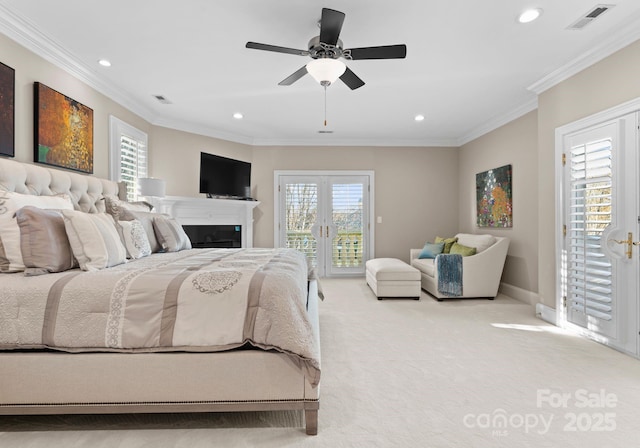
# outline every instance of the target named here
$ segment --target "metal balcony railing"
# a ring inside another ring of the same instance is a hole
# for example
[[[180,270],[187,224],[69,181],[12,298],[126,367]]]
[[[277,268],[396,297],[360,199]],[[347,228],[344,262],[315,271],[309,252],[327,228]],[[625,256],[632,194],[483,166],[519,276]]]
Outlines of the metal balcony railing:
[[[363,260],[363,237],[362,232],[343,232],[339,231],[332,243],[332,265],[335,267],[355,267],[362,266]],[[298,250],[306,255],[311,262],[313,266],[317,266],[317,241],[309,231],[287,231],[287,247]]]

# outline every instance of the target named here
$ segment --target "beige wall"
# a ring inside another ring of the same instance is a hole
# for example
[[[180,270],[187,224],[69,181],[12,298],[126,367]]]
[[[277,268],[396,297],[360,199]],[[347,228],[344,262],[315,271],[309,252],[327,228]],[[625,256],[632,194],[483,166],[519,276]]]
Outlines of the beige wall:
[[[150,127],[149,123],[59,68],[32,53],[0,33],[0,61],[15,69],[15,159],[24,162],[33,162],[33,119],[33,82],[40,82],[68,96],[93,109],[94,115],[94,175],[107,178],[109,174],[108,144],[109,138],[109,115],[114,115],[145,132],[149,132]]]
[[[149,175],[163,179],[167,182],[166,195],[195,197],[204,196],[199,194],[200,153],[203,152],[250,162],[252,157],[252,150],[250,146],[189,133],[158,126],[153,126],[149,138]]]
[[[632,44],[563,82],[544,92],[539,96],[538,117],[538,213],[539,267],[538,290],[542,303],[555,308],[555,277],[557,268],[555,264],[555,190],[556,186],[555,171],[555,132],[556,128],[636,98],[640,97],[640,40]]]
[[[537,292],[538,274],[537,238],[538,232],[537,207],[537,112],[534,111],[461,147],[460,151],[459,178],[460,193],[458,206],[460,231],[471,233],[487,233],[510,238],[510,245],[502,280],[505,283],[533,292]],[[511,163],[513,172],[513,227],[509,229],[496,229],[478,228],[476,224],[476,192],[475,175],[481,172]]]
[[[203,151],[253,162],[252,194],[262,201],[255,214],[255,244],[261,246],[273,245],[273,170],[375,170],[375,215],[383,217],[383,224],[376,224],[376,256],[407,259],[409,247],[418,247],[435,236],[461,231],[475,231],[473,190],[476,173],[509,162],[514,166],[514,229],[491,232],[511,236],[512,243],[503,280],[507,283],[538,293],[543,303],[555,307],[555,210],[554,131],[560,126],[640,96],[640,40],[541,94],[537,113],[531,113],[459,148],[321,147],[254,147],[150,125],[147,121],[104,96],[66,72],[20,46],[5,36],[0,34],[0,60],[16,70],[16,161],[33,162],[33,82],[39,81],[94,109],[94,175],[108,177],[108,115],[113,115],[148,133],[150,138],[150,175],[166,178],[168,195],[198,196],[199,153]],[[535,151],[537,119],[537,158],[532,156]]]
[[[373,170],[375,174],[375,216],[382,216],[382,224],[375,224],[375,257],[395,257],[408,261],[410,248],[422,247],[426,241],[440,235],[455,233],[457,229],[457,208],[450,204],[456,204],[458,193],[457,173],[458,153],[457,148],[334,147],[255,147],[253,154],[252,176],[254,194],[262,202],[255,213],[254,240],[256,246],[273,247],[274,235],[273,196],[274,170]]]

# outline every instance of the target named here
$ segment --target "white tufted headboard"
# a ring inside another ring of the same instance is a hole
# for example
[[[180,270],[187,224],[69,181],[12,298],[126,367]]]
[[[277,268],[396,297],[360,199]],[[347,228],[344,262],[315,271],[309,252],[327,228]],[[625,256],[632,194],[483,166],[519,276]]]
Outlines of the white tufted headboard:
[[[25,194],[29,194],[41,196],[47,196],[59,194],[68,194],[71,199],[76,210],[92,213],[105,212],[105,203],[102,199],[104,194],[118,195],[119,187],[117,182],[77,173],[43,167],[38,165],[19,162],[0,157],[0,191],[10,191]]]

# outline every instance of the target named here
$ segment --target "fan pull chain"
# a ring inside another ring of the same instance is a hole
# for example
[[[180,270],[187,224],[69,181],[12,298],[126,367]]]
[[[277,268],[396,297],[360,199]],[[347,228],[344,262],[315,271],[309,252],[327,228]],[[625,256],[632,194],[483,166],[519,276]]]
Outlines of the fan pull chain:
[[[325,84],[324,89],[324,125],[326,128],[327,124],[327,87]]]

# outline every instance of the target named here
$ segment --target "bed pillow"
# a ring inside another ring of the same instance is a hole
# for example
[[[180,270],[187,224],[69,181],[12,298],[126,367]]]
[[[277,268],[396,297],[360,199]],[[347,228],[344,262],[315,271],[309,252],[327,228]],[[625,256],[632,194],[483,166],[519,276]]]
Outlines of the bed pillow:
[[[460,244],[456,242],[452,246],[450,250],[450,254],[459,254],[463,256],[471,256],[476,254],[476,248],[474,247],[470,247]]]
[[[62,213],[64,218],[65,228],[74,255],[78,261],[81,269],[87,271],[94,271],[121,264],[126,261],[126,250],[121,241],[115,226],[115,222],[111,216],[105,213],[90,214],[85,212],[64,210]]]
[[[434,243],[427,242],[424,246],[418,257],[420,259],[434,259],[437,255],[442,253],[444,249],[444,242]]]
[[[129,221],[119,221],[118,223],[122,230],[123,242],[128,254],[128,258],[137,259],[148,256],[152,253],[148,238],[145,230],[142,224],[139,220],[133,220]]]
[[[163,249],[156,236],[153,221],[154,216],[155,217],[159,215],[156,213],[128,210],[122,210],[118,222],[125,221],[137,220],[141,222],[147,235],[152,253],[160,252]]]
[[[120,218],[120,214],[125,210],[148,212],[153,209],[153,205],[145,201],[131,202],[124,201],[113,195],[104,195],[105,205],[106,212],[114,217],[114,219],[119,220]]]
[[[21,252],[20,229],[16,217],[16,211],[26,206],[31,206],[43,209],[60,209],[73,210],[73,205],[68,195],[44,196],[38,196],[5,191],[0,193],[0,272],[19,272],[24,270],[25,266]]]
[[[154,227],[158,240],[162,247],[167,252],[174,252],[192,248],[191,243],[183,228],[175,219],[160,215],[156,215],[153,220]]]
[[[442,253],[446,254],[449,253],[452,246],[458,239],[457,237],[445,238],[439,237],[437,236],[434,241],[436,243],[444,242],[444,248]]]
[[[65,271],[78,266],[71,249],[70,243],[65,230],[64,220],[62,214],[59,210],[51,210],[41,209],[31,206],[26,206],[16,211],[16,217],[20,230],[21,253],[25,267],[25,275],[31,276]]]

